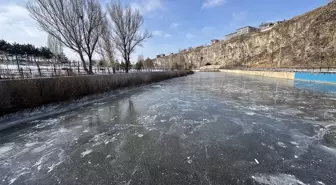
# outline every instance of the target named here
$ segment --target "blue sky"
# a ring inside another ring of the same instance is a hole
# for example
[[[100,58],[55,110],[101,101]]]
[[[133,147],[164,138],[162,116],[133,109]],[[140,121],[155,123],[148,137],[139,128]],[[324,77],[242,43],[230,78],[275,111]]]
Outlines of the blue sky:
[[[137,55],[142,54],[146,57],[154,57],[158,54],[176,52],[180,49],[188,48],[188,47],[208,44],[212,38],[223,39],[225,35],[240,27],[249,25],[254,26],[258,26],[261,22],[288,19],[314,9],[320,6],[327,4],[329,0],[230,0],[121,0],[123,4],[130,4],[132,7],[140,9],[145,18],[145,22],[143,28],[153,33],[154,37],[147,41],[142,48],[138,48],[132,58],[136,59]],[[0,39],[10,40],[10,42],[31,43],[39,46],[46,45],[47,36],[38,27],[34,21],[30,18],[28,12],[24,9],[25,0],[0,0]],[[75,54],[66,49],[66,54],[72,58],[76,58]]]

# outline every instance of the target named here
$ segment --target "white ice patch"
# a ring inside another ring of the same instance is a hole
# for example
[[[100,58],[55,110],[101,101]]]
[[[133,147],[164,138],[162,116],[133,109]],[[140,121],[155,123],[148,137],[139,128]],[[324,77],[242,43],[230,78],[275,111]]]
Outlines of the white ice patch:
[[[251,110],[255,110],[259,111],[259,110],[263,111],[267,111],[271,109],[271,108],[267,106],[264,106],[260,105],[262,106],[253,105],[249,107],[246,107]]]
[[[89,131],[88,130],[84,130],[83,133],[88,133]]]
[[[145,135],[141,134],[136,135],[140,138],[141,138]]]
[[[320,145],[320,148],[326,152],[335,156],[336,158],[336,148],[334,148],[328,147],[324,145]]]
[[[46,148],[47,150],[47,146],[46,145],[42,145],[42,146],[37,147],[30,151],[33,153],[39,153],[45,150]]]
[[[293,145],[298,146],[300,144],[298,143],[293,141],[289,142]]]
[[[55,119],[50,119],[41,121],[41,123],[33,127],[36,128],[44,128],[48,126],[55,125],[53,124],[58,124],[60,121],[61,120],[57,118]]]
[[[81,153],[81,157],[84,157],[89,154],[93,152],[93,150],[89,149]]]
[[[62,127],[63,128],[61,128],[57,131],[60,133],[62,133],[71,132],[67,129]]]
[[[257,165],[258,163],[259,165],[259,161],[256,159],[254,159]]]
[[[252,116],[256,114],[253,112],[245,112],[246,115],[249,115]]]
[[[8,152],[12,150],[14,146],[13,143],[8,143],[10,144],[6,144],[5,146],[0,147],[0,157],[1,157],[7,153]]]
[[[9,185],[14,183],[18,178],[28,173],[29,172],[24,171],[22,172],[21,172],[17,175],[9,180]]]
[[[287,146],[282,142],[277,142],[277,145],[283,148],[287,148]]]
[[[321,181],[317,181],[317,184],[321,185],[325,185],[326,184]]]
[[[37,142],[33,142],[31,143],[27,143],[26,142],[25,147],[31,147],[37,145],[35,144],[39,144]]]
[[[240,119],[236,118],[231,118],[230,120],[236,124],[242,127],[244,134],[248,134],[253,132],[253,125],[249,123],[247,123],[244,121]]]
[[[190,165],[192,162],[192,161],[190,157],[187,157],[187,161]]]
[[[284,174],[271,175],[265,174],[259,174],[261,175],[256,175],[252,176],[252,179],[257,182],[261,184],[272,185],[290,185],[288,184],[295,185],[304,185],[306,184],[296,178],[294,175]]]
[[[295,116],[299,114],[303,114],[303,112],[297,109],[292,108],[288,108],[288,109],[281,110],[279,113],[284,115],[288,115]]]

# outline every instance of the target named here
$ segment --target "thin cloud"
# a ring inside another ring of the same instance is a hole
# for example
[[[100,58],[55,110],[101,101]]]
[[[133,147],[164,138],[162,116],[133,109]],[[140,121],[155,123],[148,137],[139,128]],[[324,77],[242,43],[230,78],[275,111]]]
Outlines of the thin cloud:
[[[166,38],[168,38],[172,37],[172,35],[168,33],[164,34],[165,39]]]
[[[202,10],[204,8],[209,8],[219,6],[227,2],[226,0],[205,0],[202,6]]]
[[[205,33],[210,32],[211,32],[215,30],[215,28],[211,26],[206,26],[202,28],[202,32],[207,32]]]
[[[159,30],[155,30],[152,32],[153,36],[162,36],[163,34],[163,32]]]
[[[16,42],[22,44],[32,44],[38,47],[47,45],[47,33],[41,30],[35,20],[30,17],[29,13],[26,8],[22,5],[8,3],[0,2],[0,23],[1,27],[0,32],[1,39],[3,39],[11,43]],[[79,59],[76,53],[71,50],[67,48],[64,48],[64,52],[69,59]]]
[[[146,13],[150,13],[163,8],[162,1],[163,0],[139,0],[135,1],[130,4],[133,9],[138,9],[141,13],[146,14]]]
[[[171,24],[170,27],[171,28],[175,28],[179,27],[180,24],[175,22]]]
[[[186,36],[186,38],[191,39],[195,37],[195,35],[191,33],[187,33]]]
[[[244,11],[240,11],[242,12],[233,12],[232,15],[232,20],[230,24],[230,26],[235,26],[240,24],[246,21],[248,17],[248,13]]]

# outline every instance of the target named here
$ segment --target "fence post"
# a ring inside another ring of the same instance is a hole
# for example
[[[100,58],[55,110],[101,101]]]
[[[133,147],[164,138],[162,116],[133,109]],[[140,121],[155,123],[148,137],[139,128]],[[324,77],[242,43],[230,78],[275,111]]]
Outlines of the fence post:
[[[19,72],[21,76],[21,78],[25,79],[24,78],[23,69],[21,67]]]

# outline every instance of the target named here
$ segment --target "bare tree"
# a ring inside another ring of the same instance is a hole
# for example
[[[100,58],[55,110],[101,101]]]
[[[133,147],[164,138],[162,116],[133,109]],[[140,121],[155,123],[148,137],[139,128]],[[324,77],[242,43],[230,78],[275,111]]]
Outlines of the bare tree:
[[[115,56],[114,58],[115,50],[115,45],[111,37],[112,35],[111,30],[109,26],[108,20],[105,17],[104,20],[102,24],[102,34],[100,38],[98,44],[98,48],[99,46],[98,52],[103,60],[105,60],[107,64],[107,67],[112,66],[113,71],[114,75],[116,71]],[[108,69],[109,71],[109,68]]]
[[[152,60],[148,58],[145,60],[144,59],[144,63],[143,61],[145,67],[147,70],[151,70],[154,66],[154,64]]]
[[[53,57],[51,61],[52,61],[53,66],[55,75],[57,75],[56,72],[56,66],[57,60],[59,57],[63,52],[63,43],[53,36],[49,34],[48,37],[48,47],[53,54]]]
[[[137,62],[139,66],[141,63],[141,67],[145,68],[146,69],[145,63],[144,62],[145,60],[143,55],[138,55],[138,57]]]
[[[53,54],[57,55],[62,53],[63,51],[63,43],[59,40],[53,36],[49,34],[48,37],[48,47]]]
[[[42,29],[63,43],[67,47],[78,53],[81,59],[84,69],[88,74],[92,74],[92,58],[99,38],[102,33],[101,25],[104,17],[99,0],[28,0],[27,7],[33,19],[37,21]],[[89,69],[87,69],[84,55],[85,53],[89,63]]]
[[[143,17],[138,10],[133,11],[128,4],[124,9],[119,1],[117,2],[111,1],[107,7],[110,18],[112,22],[112,28],[114,33],[113,33],[112,37],[116,45],[117,50],[121,53],[122,56],[125,61],[125,69],[127,74],[130,63],[130,56],[135,50],[136,46],[141,46],[144,41],[152,36],[147,30],[142,34],[140,31],[140,27],[143,25],[144,21]]]

